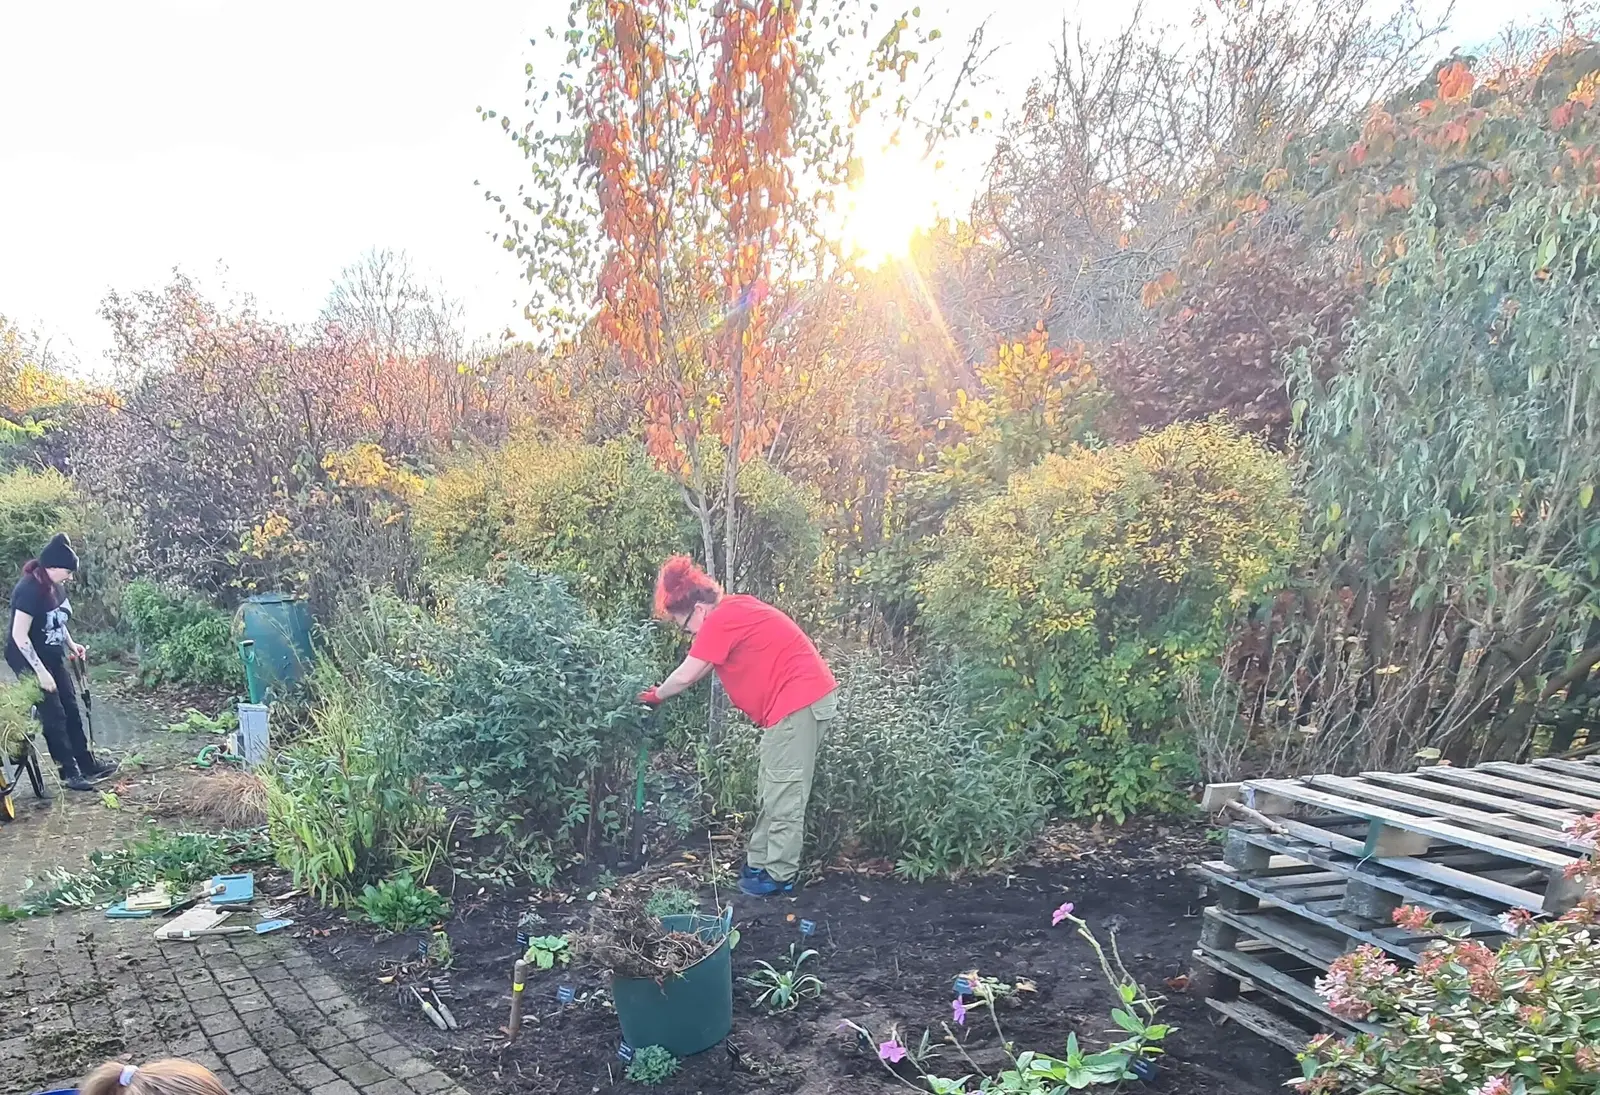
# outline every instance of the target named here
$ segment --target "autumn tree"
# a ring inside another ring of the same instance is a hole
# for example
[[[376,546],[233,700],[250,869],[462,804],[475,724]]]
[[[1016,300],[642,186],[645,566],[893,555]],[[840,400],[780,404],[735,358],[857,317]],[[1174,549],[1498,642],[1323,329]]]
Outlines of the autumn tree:
[[[130,571],[228,598],[263,587],[307,591],[323,609],[345,583],[363,578],[406,586],[416,571],[402,503],[416,481],[372,442],[385,432],[373,406],[362,400],[364,359],[335,330],[292,328],[260,317],[249,303],[220,308],[180,275],[162,290],[108,295],[101,310],[113,333],[114,388],[91,399],[71,423],[72,466],[77,483],[131,534],[124,564]]]
[[[70,379],[48,345],[0,314],[0,455],[16,460],[26,457],[48,465],[60,465],[65,456],[54,435],[73,405],[85,396],[85,386]]]
[[[732,587],[739,582],[737,491],[740,464],[773,452],[803,369],[790,355],[794,316],[829,263],[812,212],[847,180],[855,121],[870,109],[880,82],[904,79],[922,41],[907,17],[878,18],[855,0],[807,4],[785,0],[724,0],[708,10],[676,0],[611,0],[574,6],[564,36],[566,73],[551,82],[529,65],[529,121],[518,127],[491,110],[525,155],[533,177],[510,202],[489,191],[508,219],[502,243],[523,261],[534,290],[529,312],[555,347],[595,325],[614,346],[621,362],[618,399],[642,408],[641,434],[657,460],[676,476],[700,525],[706,562]],[[720,482],[713,482],[708,465],[721,465]]]
[[[1288,220],[1299,256],[1363,291],[1335,368],[1323,370],[1303,348],[1286,359],[1311,543],[1319,548],[1293,592],[1243,632],[1225,688],[1239,695],[1217,706],[1229,731],[1275,749],[1282,767],[1392,767],[1430,749],[1458,763],[1524,756],[1545,740],[1563,749],[1592,717],[1600,686],[1600,508],[1594,501],[1600,457],[1600,373],[1594,332],[1600,321],[1590,257],[1600,245],[1600,47],[1571,40],[1525,66],[1446,58],[1423,84],[1358,116],[1289,141],[1275,159],[1231,174],[1202,245],[1213,255],[1250,246]]]
[[[1088,342],[1103,342],[1137,331],[1152,319],[1140,297],[1145,285],[1180,264],[1205,216],[1190,201],[1220,169],[1271,158],[1283,141],[1350,116],[1417,81],[1443,28],[1409,4],[1382,8],[1372,0],[1267,0],[1249,3],[1196,4],[1190,26],[1178,29],[1154,23],[1137,7],[1121,33],[1093,40],[1079,27],[1063,26],[1052,71],[1030,87],[1019,110],[1007,121],[973,212],[974,226],[996,250],[997,285],[985,311],[990,328],[1001,337],[1015,337],[1042,319],[1052,331]]]
[[[321,319],[325,327],[336,331],[347,353],[360,362],[353,393],[376,431],[372,440],[391,451],[415,454],[462,439],[497,440],[504,437],[526,391],[526,368],[513,365],[514,354],[470,343],[463,333],[462,307],[439,290],[424,284],[405,253],[376,248],[342,271],[324,303]]]

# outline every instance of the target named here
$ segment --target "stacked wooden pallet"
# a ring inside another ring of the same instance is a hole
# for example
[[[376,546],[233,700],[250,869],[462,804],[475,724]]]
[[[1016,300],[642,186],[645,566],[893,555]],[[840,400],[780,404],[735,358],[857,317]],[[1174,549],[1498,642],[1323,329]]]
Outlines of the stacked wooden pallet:
[[[1223,859],[1196,867],[1216,899],[1206,913],[1196,957],[1200,989],[1219,1013],[1293,1050],[1319,1031],[1347,1034],[1366,1027],[1330,1013],[1313,984],[1339,955],[1367,943],[1405,961],[1413,961],[1434,937],[1410,931],[1393,923],[1394,908],[1407,903],[1434,910],[1438,921],[1496,945],[1501,938],[1501,918],[1513,907],[1553,915],[1573,905],[1582,892],[1564,873],[1587,849],[1565,830],[1574,817],[1600,812],[1600,761],[1547,759],[1526,764],[1492,763],[1465,770],[1441,765],[1409,773],[1369,773],[1348,777],[1321,775],[1291,780],[1255,780],[1207,789],[1210,806],[1238,801],[1248,816],[1228,830]]]

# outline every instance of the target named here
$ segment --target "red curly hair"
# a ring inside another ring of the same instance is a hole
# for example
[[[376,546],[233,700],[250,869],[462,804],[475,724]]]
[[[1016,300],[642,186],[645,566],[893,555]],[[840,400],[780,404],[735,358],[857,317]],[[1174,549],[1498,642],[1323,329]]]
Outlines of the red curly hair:
[[[660,568],[655,592],[654,607],[657,618],[664,619],[676,616],[687,616],[698,604],[715,605],[722,595],[722,588],[686,555],[670,557]]]

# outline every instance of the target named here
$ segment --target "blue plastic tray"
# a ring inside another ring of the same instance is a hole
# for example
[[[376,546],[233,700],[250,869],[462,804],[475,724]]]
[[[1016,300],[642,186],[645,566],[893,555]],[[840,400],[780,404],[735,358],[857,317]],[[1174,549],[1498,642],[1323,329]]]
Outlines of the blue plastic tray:
[[[220,885],[224,887],[223,892],[212,897],[209,902],[215,906],[250,903],[254,896],[254,878],[252,872],[243,874],[214,876],[211,880],[212,888]]]

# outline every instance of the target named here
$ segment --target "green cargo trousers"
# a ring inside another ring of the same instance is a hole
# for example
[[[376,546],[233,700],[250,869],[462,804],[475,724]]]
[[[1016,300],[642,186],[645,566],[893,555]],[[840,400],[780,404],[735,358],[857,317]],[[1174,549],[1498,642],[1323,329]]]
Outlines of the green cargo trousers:
[[[747,864],[754,869],[765,868],[771,877],[781,882],[793,880],[799,872],[803,852],[805,815],[813,782],[818,749],[828,725],[837,712],[837,693],[830,693],[818,701],[791,714],[763,732],[760,748],[759,775],[759,814],[749,841]]]

